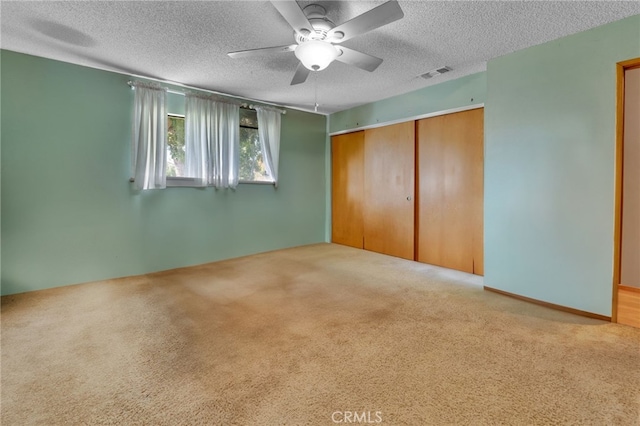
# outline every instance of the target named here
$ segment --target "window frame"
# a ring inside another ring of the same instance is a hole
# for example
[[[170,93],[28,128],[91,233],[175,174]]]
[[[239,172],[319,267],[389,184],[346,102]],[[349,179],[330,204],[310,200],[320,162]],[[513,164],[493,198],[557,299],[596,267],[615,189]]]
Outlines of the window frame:
[[[166,176],[166,187],[179,187],[202,188],[206,188],[211,185],[207,185],[203,186],[198,183],[197,178],[192,177],[188,177]],[[243,180],[239,179],[238,184],[249,185],[275,185],[275,182],[271,176],[271,180],[258,181],[256,180]],[[185,114],[171,113],[167,113],[167,117],[176,117],[185,119]],[[239,124],[239,128],[248,128],[258,130],[258,127],[256,127]],[[256,110],[249,108],[247,108],[254,111]]]

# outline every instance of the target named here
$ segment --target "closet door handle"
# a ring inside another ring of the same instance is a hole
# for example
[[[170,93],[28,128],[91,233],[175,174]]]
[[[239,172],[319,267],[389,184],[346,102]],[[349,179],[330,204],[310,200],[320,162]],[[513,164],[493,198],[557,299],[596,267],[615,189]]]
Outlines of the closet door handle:
[[[411,196],[407,196],[406,200],[407,198],[407,201],[411,201],[412,199],[412,197]]]

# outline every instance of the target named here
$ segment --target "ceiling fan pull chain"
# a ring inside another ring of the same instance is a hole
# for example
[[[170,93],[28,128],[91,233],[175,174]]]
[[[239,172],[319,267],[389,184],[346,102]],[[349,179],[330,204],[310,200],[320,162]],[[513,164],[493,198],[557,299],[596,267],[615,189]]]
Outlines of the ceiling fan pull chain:
[[[318,77],[317,72],[314,77],[314,86],[315,91],[314,98],[314,112],[318,112],[317,92],[317,83]]]

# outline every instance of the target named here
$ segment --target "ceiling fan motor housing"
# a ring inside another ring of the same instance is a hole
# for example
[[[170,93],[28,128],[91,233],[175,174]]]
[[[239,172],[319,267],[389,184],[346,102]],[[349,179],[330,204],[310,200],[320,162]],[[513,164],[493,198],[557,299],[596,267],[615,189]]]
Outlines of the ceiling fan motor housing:
[[[326,17],[326,9],[319,5],[315,4],[311,4],[302,9],[309,22],[313,27],[309,34],[302,34],[296,33],[295,36],[296,40],[299,44],[311,40],[325,40],[328,32],[336,26],[333,22]]]

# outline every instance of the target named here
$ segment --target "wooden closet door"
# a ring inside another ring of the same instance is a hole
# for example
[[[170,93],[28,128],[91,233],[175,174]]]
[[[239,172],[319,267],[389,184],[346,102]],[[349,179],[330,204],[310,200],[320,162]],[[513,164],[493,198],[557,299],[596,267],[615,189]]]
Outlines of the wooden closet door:
[[[365,172],[364,187],[364,249],[412,260],[414,259],[414,202],[415,180],[415,122],[407,122],[394,125],[365,130],[364,168]]]
[[[364,131],[345,134],[332,137],[332,242],[363,249],[363,210],[364,182]]]
[[[419,120],[417,126],[418,186],[418,202],[417,225],[418,229],[417,256],[418,261],[476,274],[483,275],[483,108]]]

